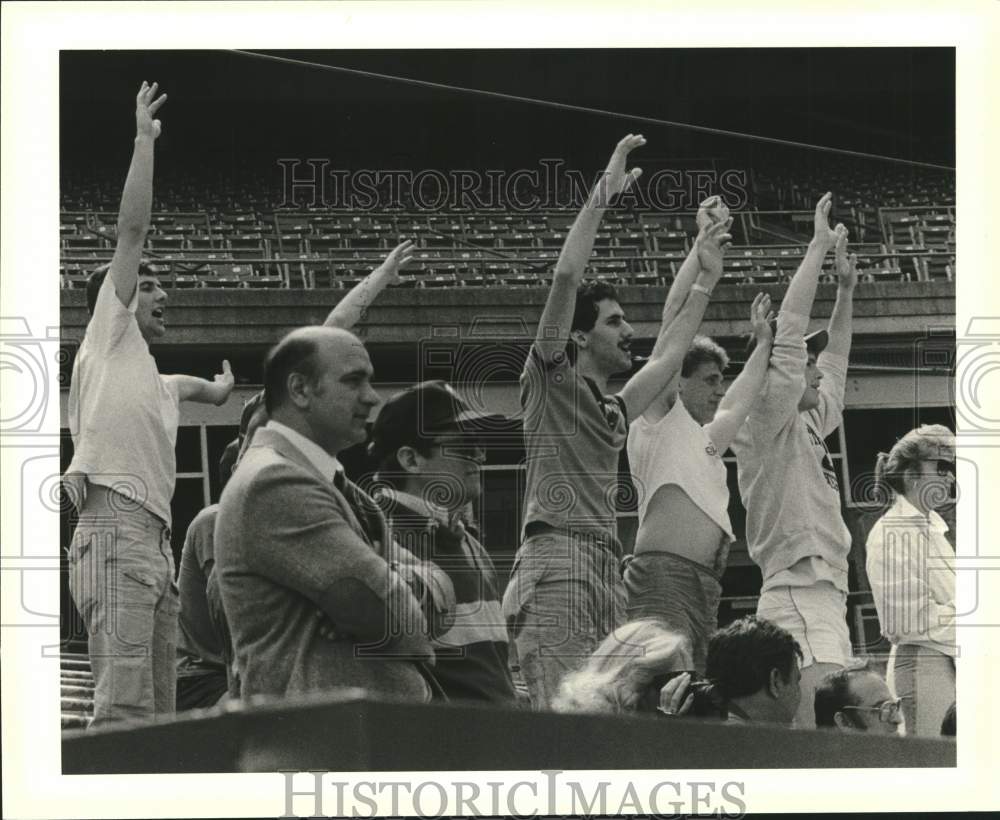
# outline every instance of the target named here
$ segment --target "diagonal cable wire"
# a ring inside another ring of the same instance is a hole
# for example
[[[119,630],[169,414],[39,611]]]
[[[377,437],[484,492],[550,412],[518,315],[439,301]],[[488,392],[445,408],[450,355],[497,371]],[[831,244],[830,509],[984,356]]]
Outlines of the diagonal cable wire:
[[[566,110],[630,120],[694,131],[791,147],[944,171],[954,172],[955,168],[950,166],[840,148],[704,126],[641,115],[637,115],[578,105],[511,94],[392,75],[237,49],[229,49],[231,53],[251,58],[395,82],[446,91],[463,93]]]

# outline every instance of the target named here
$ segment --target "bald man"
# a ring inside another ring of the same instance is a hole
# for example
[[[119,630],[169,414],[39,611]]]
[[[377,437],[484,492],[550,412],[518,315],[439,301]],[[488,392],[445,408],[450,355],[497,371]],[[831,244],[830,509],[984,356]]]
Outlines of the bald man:
[[[264,694],[283,696],[342,687],[360,687],[373,695],[421,702],[431,695],[425,664],[434,662],[428,627],[421,605],[398,570],[398,561],[377,506],[346,478],[336,454],[366,438],[366,422],[379,397],[371,386],[372,365],[363,344],[350,332],[329,327],[306,327],[291,332],[272,349],[265,362],[264,389],[269,421],[255,435],[222,495],[215,533],[217,583],[230,628],[242,697]],[[317,608],[329,619],[316,618]],[[328,636],[331,622],[336,636]]]

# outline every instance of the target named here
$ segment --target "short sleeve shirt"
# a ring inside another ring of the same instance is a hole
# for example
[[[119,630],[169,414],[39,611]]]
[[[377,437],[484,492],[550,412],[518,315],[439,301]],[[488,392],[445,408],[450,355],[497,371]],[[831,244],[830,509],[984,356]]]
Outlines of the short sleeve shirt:
[[[541,521],[554,527],[578,530],[602,530],[617,537],[617,498],[619,491],[619,454],[626,442],[628,427],[627,411],[620,396],[602,395],[594,383],[581,375],[564,354],[554,363],[545,364],[536,346],[532,344],[520,381],[520,399],[523,411],[526,458],[526,480],[524,525]]]
[[[134,499],[169,526],[171,519],[170,505],[176,478],[175,445],[179,420],[179,404],[176,386],[161,375],[137,324],[135,312],[138,301],[138,286],[128,307],[124,306],[116,294],[110,272],[102,284],[93,314],[74,363],[68,403],[69,425],[74,444],[74,456],[68,471],[85,473],[90,483],[106,486]]]

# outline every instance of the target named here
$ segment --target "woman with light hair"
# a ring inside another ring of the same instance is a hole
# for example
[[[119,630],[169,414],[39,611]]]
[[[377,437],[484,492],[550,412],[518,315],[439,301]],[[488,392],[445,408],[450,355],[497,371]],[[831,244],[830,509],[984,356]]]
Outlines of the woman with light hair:
[[[684,715],[691,709],[692,696],[686,692],[693,666],[690,642],[686,637],[669,630],[657,619],[640,619],[628,623],[613,631],[587,660],[583,667],[565,676],[551,707],[558,712],[602,712],[607,713],[640,712],[656,713],[657,709],[667,715]]]
[[[945,535],[949,528],[935,509],[951,502],[955,478],[955,435],[947,428],[940,425],[922,425],[899,440],[888,453],[879,453],[874,475],[878,486],[894,503],[874,525],[867,539],[867,569],[882,632],[892,644],[887,681],[896,696],[901,698],[907,735],[937,736],[945,713],[955,699],[954,550]]]

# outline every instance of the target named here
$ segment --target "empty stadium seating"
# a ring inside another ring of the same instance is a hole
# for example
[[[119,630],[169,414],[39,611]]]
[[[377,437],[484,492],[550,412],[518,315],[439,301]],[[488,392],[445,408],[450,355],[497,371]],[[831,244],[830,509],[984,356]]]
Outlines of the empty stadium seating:
[[[94,685],[89,658],[86,653],[75,653],[64,649],[61,657],[60,666],[61,706],[61,728],[86,728],[93,715]]]
[[[168,287],[215,287],[348,288],[365,276],[403,237],[417,240],[416,259],[400,279],[399,287],[495,287],[544,285],[576,214],[574,209],[524,211],[433,211],[386,209],[367,214],[343,210],[280,208],[263,185],[210,186],[181,181],[159,192],[146,248]],[[882,172],[873,175],[850,167],[819,178],[807,168],[753,173],[753,195],[747,207],[734,211],[734,245],[726,259],[725,281],[749,285],[787,282],[797,266],[811,231],[812,207],[818,192],[828,188],[837,192],[835,218],[849,226],[864,282],[953,280],[956,271],[954,180],[944,175]],[[697,229],[691,214],[609,209],[597,236],[588,275],[618,284],[669,285],[691,247]],[[82,287],[88,270],[112,257],[114,244],[116,191],[93,181],[64,181],[60,231],[62,287]],[[828,261],[826,280],[834,278]]]

